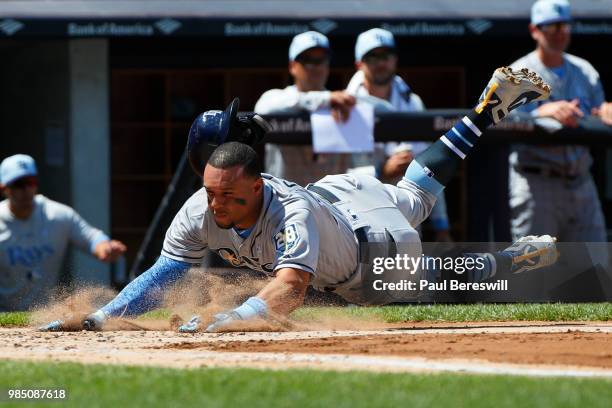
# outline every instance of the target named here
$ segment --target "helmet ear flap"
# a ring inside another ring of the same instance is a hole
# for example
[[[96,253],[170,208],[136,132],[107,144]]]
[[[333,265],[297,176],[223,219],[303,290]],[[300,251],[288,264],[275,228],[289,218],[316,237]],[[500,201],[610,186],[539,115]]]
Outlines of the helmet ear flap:
[[[238,112],[240,103],[239,98],[235,97],[232,101],[225,112],[229,122],[229,134],[224,142],[234,141],[246,144],[253,147],[262,141],[266,133],[272,130],[272,126],[260,116],[256,114],[245,114],[239,115]]]
[[[256,114],[239,115],[232,124],[232,128],[230,130],[230,140],[237,141],[253,147],[262,141],[266,133],[272,130],[272,126],[260,116]]]
[[[217,110],[207,111],[199,115],[193,122],[188,135],[187,151],[189,162],[194,172],[201,177],[208,159],[216,148],[221,144],[233,141],[243,143],[253,147],[262,141],[266,132],[272,130],[271,125],[257,114],[250,114],[238,115],[240,99],[235,97],[224,111]]]
[[[235,97],[228,106],[225,110],[225,116],[231,128],[231,126],[235,121],[238,115],[239,108],[240,104],[240,99],[237,97]]]
[[[273,130],[273,128],[269,122],[268,122],[262,117],[257,114],[253,114],[250,118],[251,124],[253,131],[255,139],[253,144],[257,144],[262,142],[265,136],[265,134]]]

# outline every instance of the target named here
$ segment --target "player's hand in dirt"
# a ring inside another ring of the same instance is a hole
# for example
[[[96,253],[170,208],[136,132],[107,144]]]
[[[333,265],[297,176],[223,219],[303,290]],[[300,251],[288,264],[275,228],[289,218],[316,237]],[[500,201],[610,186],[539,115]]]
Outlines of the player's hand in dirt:
[[[185,333],[195,333],[199,331],[201,324],[201,319],[199,315],[194,315],[188,322],[183,324],[178,328],[178,332]]]
[[[214,319],[213,323],[206,328],[206,332],[210,333],[220,331],[224,328],[228,326],[237,320],[243,320],[237,314],[232,312],[226,313],[221,313],[214,315]]]
[[[236,320],[241,320],[240,317],[231,312],[221,313],[214,315],[214,322],[207,326],[205,331],[210,333],[212,332],[216,332],[223,328],[227,326]],[[202,323],[200,316],[194,315],[188,322],[182,325],[177,330],[182,333],[196,333],[200,331]]]
[[[122,242],[115,240],[111,240],[107,241],[104,241],[97,244],[94,250],[94,254],[100,261],[107,262],[112,262],[116,261],[119,257],[125,253],[127,248]]]

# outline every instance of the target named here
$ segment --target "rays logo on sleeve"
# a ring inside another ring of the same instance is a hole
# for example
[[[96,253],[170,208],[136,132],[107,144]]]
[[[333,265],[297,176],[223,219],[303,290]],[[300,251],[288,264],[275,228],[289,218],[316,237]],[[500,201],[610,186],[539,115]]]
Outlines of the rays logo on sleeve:
[[[298,230],[295,224],[290,224],[280,231],[274,236],[275,245],[278,256],[286,255],[290,253],[297,247],[297,243],[299,239],[299,235]]]

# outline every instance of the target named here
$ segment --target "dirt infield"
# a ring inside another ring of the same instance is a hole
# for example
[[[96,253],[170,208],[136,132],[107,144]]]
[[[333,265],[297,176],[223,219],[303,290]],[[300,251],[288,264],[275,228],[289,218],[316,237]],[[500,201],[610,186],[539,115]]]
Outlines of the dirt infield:
[[[174,349],[201,349],[230,352],[318,353],[329,354],[350,354],[388,356],[416,356],[433,359],[474,358],[493,362],[527,364],[549,364],[599,367],[612,369],[612,335],[605,333],[591,333],[572,332],[564,333],[460,334],[447,334],[443,333],[416,335],[377,335],[334,337],[294,340],[214,342],[195,343],[191,342],[167,346]]]
[[[188,335],[169,331],[139,330],[135,327],[126,331],[41,333],[29,328],[0,329],[0,358],[5,359],[65,361],[178,367],[225,366],[262,367],[279,369],[291,367],[311,367],[323,369],[394,371],[444,371],[533,375],[612,376],[612,323],[559,323],[524,322],[496,323],[453,324],[449,323],[388,325],[366,330],[336,330],[268,332],[242,332]]]

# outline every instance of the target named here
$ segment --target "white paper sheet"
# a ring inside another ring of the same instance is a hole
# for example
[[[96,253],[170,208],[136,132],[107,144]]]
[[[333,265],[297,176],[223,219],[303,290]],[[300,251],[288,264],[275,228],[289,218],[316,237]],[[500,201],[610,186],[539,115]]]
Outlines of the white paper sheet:
[[[359,103],[351,110],[348,122],[336,122],[333,118],[329,109],[321,109],[316,111],[311,114],[311,125],[313,144],[313,149],[315,153],[349,153],[372,152],[374,148],[374,139],[373,135],[374,125],[374,109],[371,104],[363,103]]]

